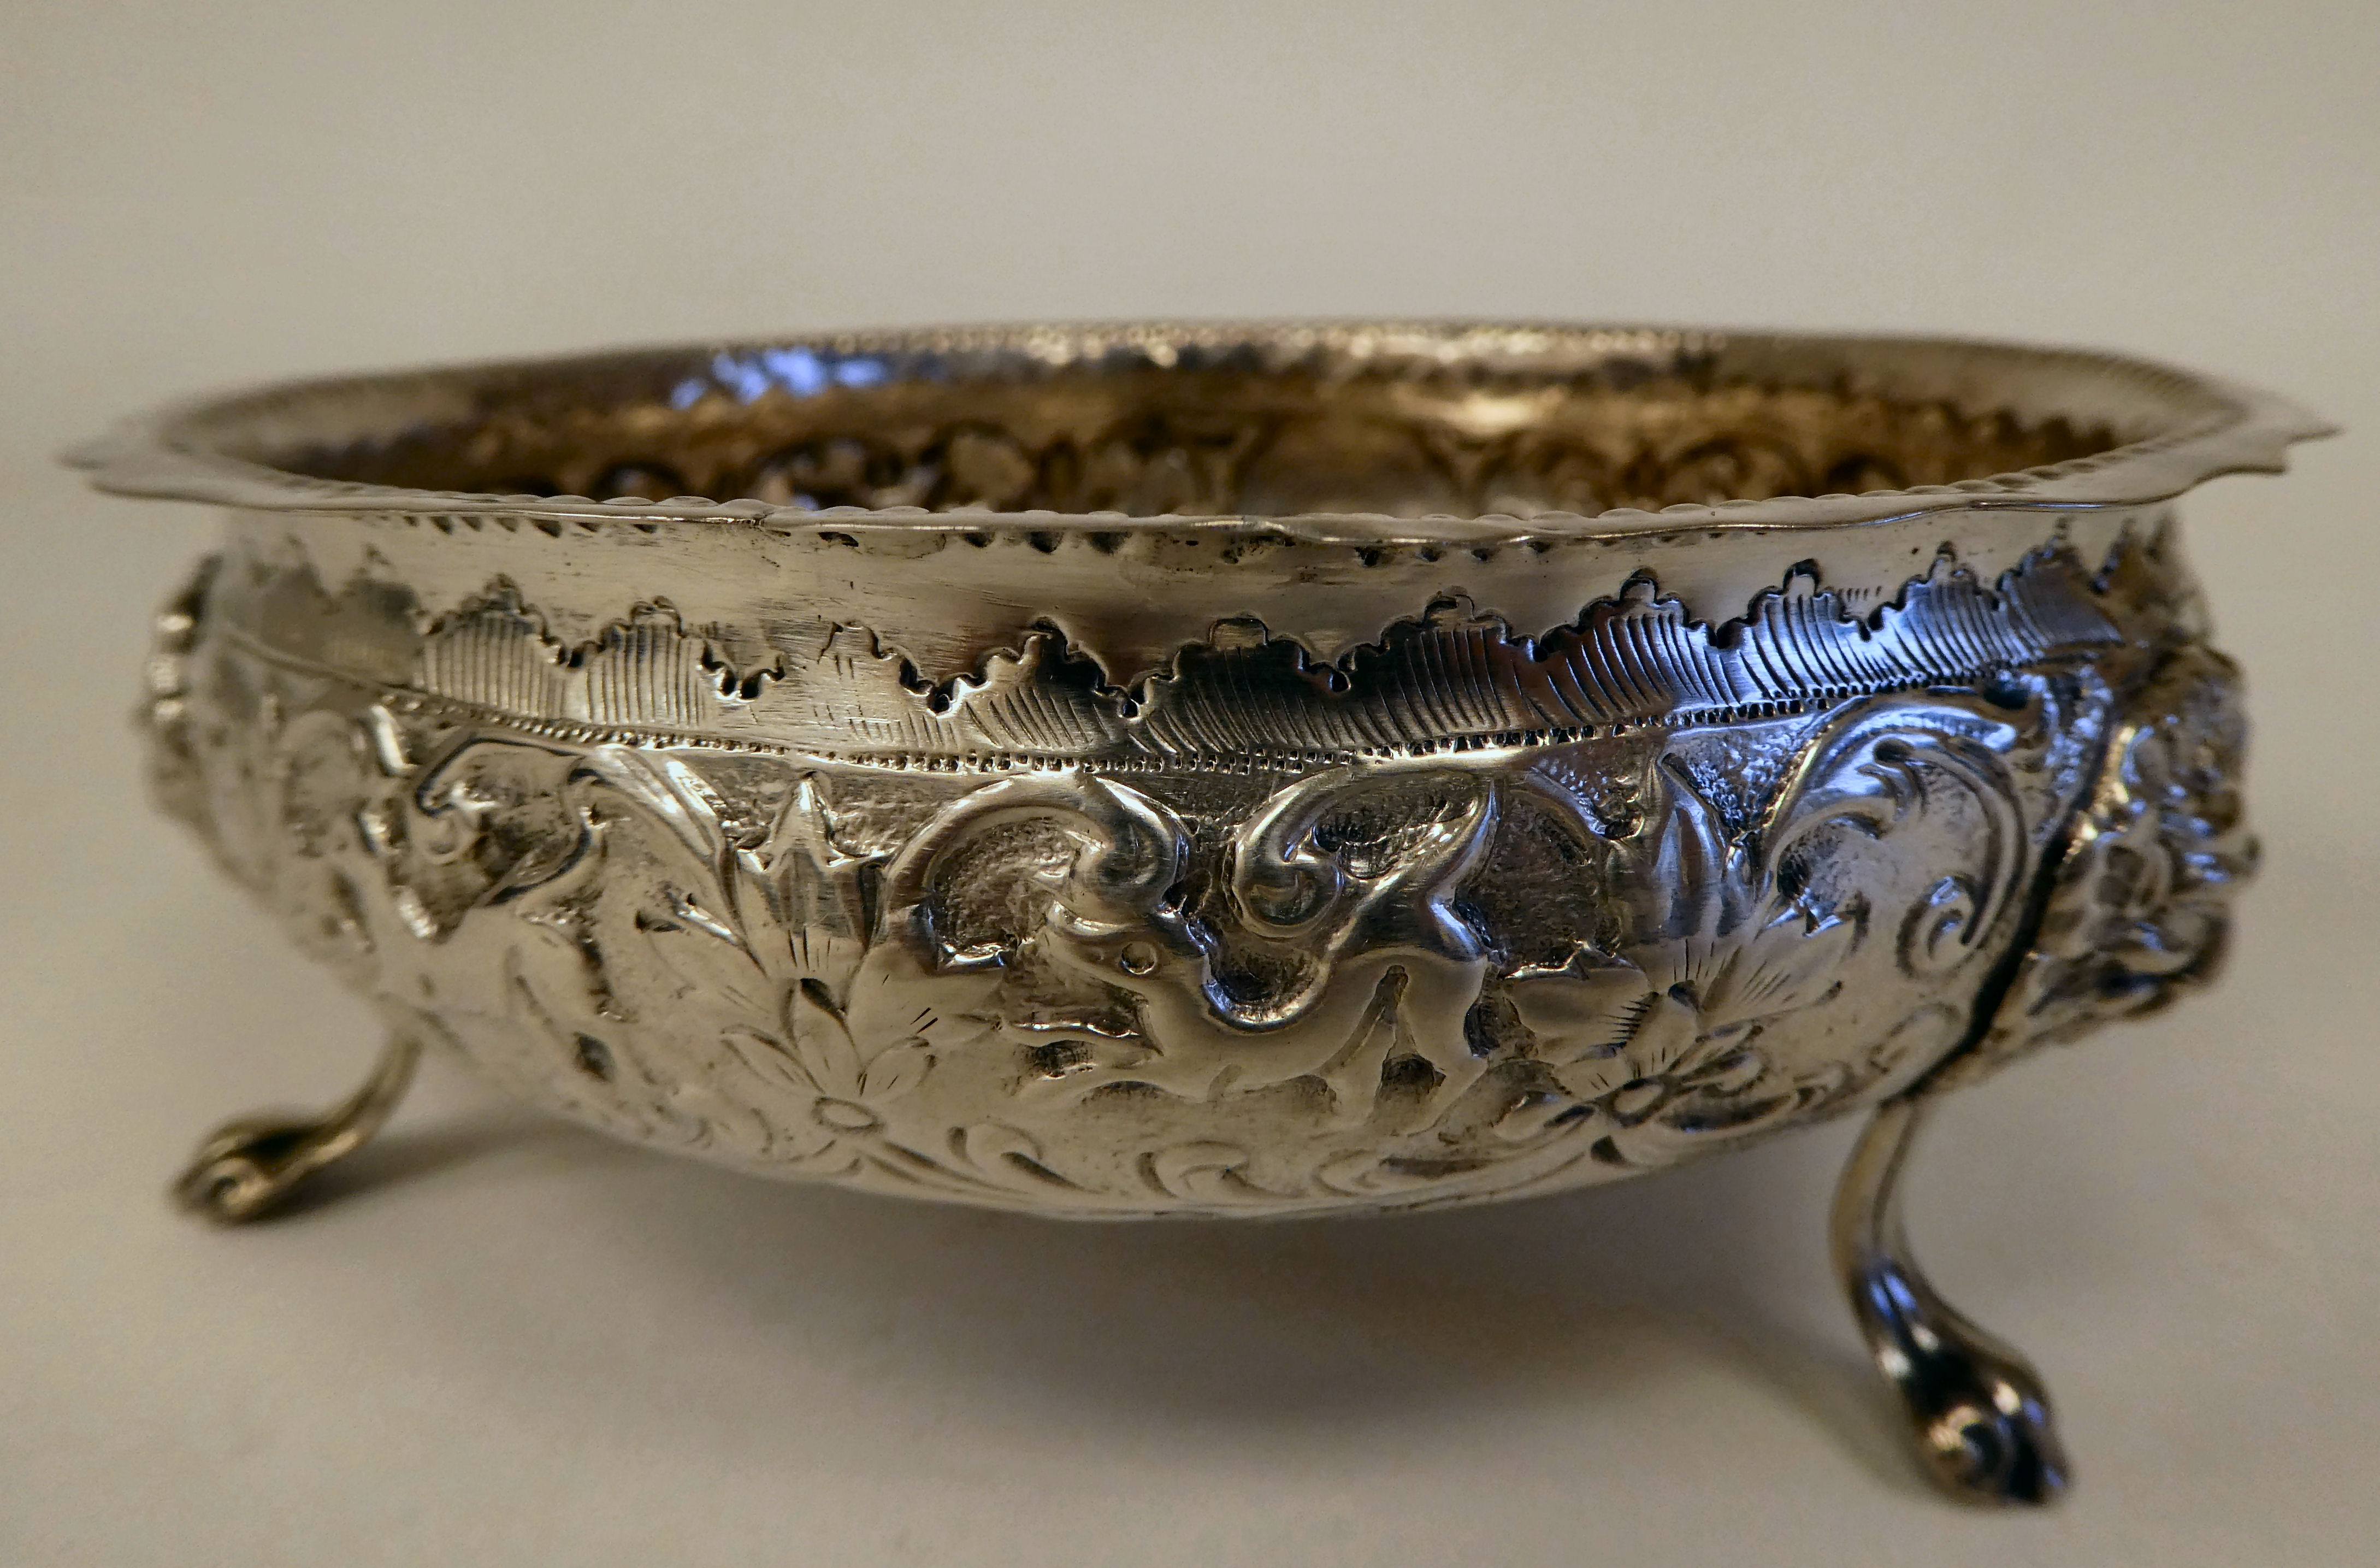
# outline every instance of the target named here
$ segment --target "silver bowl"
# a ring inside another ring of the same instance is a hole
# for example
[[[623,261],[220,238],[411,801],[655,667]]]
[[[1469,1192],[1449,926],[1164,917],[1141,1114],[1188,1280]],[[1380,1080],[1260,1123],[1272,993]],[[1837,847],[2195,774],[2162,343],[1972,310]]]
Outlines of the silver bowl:
[[[148,713],[159,796],[289,929],[388,1015],[394,1041],[370,1084],[324,1117],[237,1123],[210,1142],[181,1190],[204,1213],[246,1219],[372,1132],[427,1042],[452,1047],[520,1096],[611,1132],[764,1173],[1065,1216],[1267,1215],[1412,1209],[1535,1194],[1633,1174],[1860,1107],[1880,1107],[1837,1205],[1837,1260],[1937,1477],[1966,1496],[2046,1498],[2065,1473],[2031,1369],[1942,1306],[1910,1265],[1892,1214],[1893,1180],[1927,1097],[2107,1020],[2148,1012],[2212,975],[2253,847],[2240,820],[2238,687],[2177,549],[2172,498],[2215,474],[2271,468],[2319,422],[2259,392],[2104,354],[1961,342],[1425,322],[1421,324],[1042,327],[855,334],[318,382],[189,405],[128,426],[81,454],[103,489],[227,505],[228,540],[164,614]]]

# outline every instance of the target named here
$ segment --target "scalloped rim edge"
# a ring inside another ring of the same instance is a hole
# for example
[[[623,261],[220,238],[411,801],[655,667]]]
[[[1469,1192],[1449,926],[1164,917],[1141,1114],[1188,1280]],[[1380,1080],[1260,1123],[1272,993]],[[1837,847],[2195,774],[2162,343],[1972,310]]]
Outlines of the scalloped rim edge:
[[[850,332],[454,365],[352,376],[293,380],[182,400],[132,418],[61,456],[104,492],[267,511],[552,519],[584,527],[734,523],[783,532],[1143,531],[1257,532],[1329,544],[1477,543],[1530,539],[1637,538],[1650,533],[1850,527],[1959,509],[2089,510],[2156,504],[2228,473],[2284,471],[2289,445],[2338,433],[2339,427],[2287,399],[2245,384],[2124,355],[2002,340],[1463,321],[1073,323]],[[1577,514],[1395,517],[1370,513],[1151,515],[838,506],[814,510],[750,500],[613,500],[448,492],[325,480],[234,456],[208,443],[202,427],[258,400],[477,374],[582,368],[610,359],[806,346],[838,353],[950,346],[1011,348],[1062,360],[1120,347],[1281,339],[1421,338],[1449,347],[1469,335],[1540,334],[1593,344],[1720,347],[1731,341],[1909,350],[1969,348],[2158,381],[2211,405],[2209,415],[2107,451],[2049,466],[1944,485],[1845,494],[1776,497]]]

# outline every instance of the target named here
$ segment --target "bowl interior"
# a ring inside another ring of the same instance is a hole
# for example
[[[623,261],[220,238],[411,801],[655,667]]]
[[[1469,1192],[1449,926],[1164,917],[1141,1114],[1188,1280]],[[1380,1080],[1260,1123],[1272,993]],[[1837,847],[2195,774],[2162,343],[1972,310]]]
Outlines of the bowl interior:
[[[1541,356],[1373,354],[1322,343],[1292,354],[1245,346],[1046,359],[1028,353],[842,352],[817,345],[723,350],[675,365],[620,363],[487,379],[454,410],[361,438],[252,446],[249,460],[323,480],[434,491],[540,496],[752,499],[781,506],[1280,517],[1317,514],[1526,516],[1937,486],[2065,462],[2119,444],[2109,423],[1820,375],[1797,381],[1749,373],[1697,345],[1678,340],[1638,352]]]

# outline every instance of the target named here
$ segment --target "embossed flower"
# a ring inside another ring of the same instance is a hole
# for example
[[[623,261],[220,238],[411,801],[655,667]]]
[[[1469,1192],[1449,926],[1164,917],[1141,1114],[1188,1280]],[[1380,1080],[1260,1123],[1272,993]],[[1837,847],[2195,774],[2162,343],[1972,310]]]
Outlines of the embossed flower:
[[[783,1012],[789,1068],[815,1097],[809,1113],[820,1125],[843,1136],[872,1133],[883,1125],[880,1108],[915,1089],[932,1065],[932,1046],[926,1033],[939,1020],[888,996],[882,968],[869,969],[861,943],[812,930],[799,934],[792,944],[801,974],[787,989]]]
[[[1583,947],[1560,968],[1525,971],[1511,982],[1512,1002],[1538,1043],[1537,1054],[1573,1100],[1597,1106],[1623,1125],[1636,1125],[1692,1099],[1724,1101],[1755,1088],[1769,1068],[1757,1040],[1770,1020],[1827,1000],[1840,988],[1836,971],[1859,933],[1855,920],[1820,918],[1793,908],[1755,931],[1689,937],[1633,946],[1608,957]]]

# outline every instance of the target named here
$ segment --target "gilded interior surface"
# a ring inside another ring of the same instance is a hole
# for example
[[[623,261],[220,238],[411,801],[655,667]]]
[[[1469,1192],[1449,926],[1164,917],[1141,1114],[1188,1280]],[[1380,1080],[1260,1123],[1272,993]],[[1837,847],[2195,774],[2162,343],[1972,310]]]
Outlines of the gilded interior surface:
[[[2070,460],[2118,444],[2110,430],[1859,390],[1849,385],[1775,386],[1726,378],[1695,354],[1658,365],[1623,358],[1562,372],[1458,366],[1424,371],[1332,361],[1281,367],[1094,370],[1069,367],[1006,382],[896,379],[879,356],[778,352],[721,357],[661,400],[549,406],[507,399],[466,419],[355,449],[300,450],[284,460],[322,478],[428,489],[593,497],[752,499],[790,506],[1280,516],[1307,513],[1575,513],[1944,484]]]

